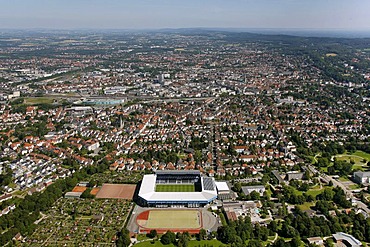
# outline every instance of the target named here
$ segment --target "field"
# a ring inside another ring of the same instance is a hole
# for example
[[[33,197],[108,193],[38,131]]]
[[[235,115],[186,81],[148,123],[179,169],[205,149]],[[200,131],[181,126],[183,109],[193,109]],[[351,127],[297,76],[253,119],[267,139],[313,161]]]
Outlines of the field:
[[[136,219],[137,223],[144,231],[152,229],[155,229],[159,232],[164,232],[168,230],[172,230],[174,231],[179,230],[183,230],[187,231],[192,232],[192,230],[198,232],[202,225],[202,216],[200,211],[196,210],[147,210],[138,215]]]
[[[73,192],[84,192],[87,188],[88,187],[80,186],[75,186],[72,191]]]
[[[366,162],[370,161],[370,154],[366,153],[362,151],[356,151],[355,153],[351,154],[347,154],[337,155],[335,156],[337,160],[344,160],[348,162],[350,162],[352,159],[355,163],[353,167],[355,169],[365,170],[366,166],[366,163],[363,163],[364,160],[368,161]]]
[[[310,189],[305,193],[308,195],[312,195],[315,199],[316,197],[316,196],[324,191],[324,187],[323,189]]]
[[[313,202],[307,202],[301,205],[298,205],[298,208],[300,208],[300,210],[307,210],[312,209],[310,208],[316,204]]]
[[[31,98],[25,98],[25,104],[31,104],[29,105],[37,104],[41,104],[45,103],[49,104],[53,103],[54,98],[50,97],[32,97],[34,98],[29,97]]]
[[[200,240],[202,241],[193,240],[189,241],[188,247],[210,246],[215,247],[225,246],[223,243],[215,239],[211,240]],[[133,246],[136,247],[171,247],[175,246],[173,244],[167,245],[163,245],[160,241],[156,241],[153,243],[150,241],[146,241],[144,242],[138,243]]]
[[[195,191],[195,187],[194,184],[157,184],[155,190],[157,192],[193,192]]]
[[[100,190],[100,188],[96,187],[92,189],[90,193],[91,194],[96,196],[97,194]]]
[[[102,198],[121,199],[133,199],[134,193],[135,193],[136,185],[128,184],[103,184],[102,188],[100,190],[96,195],[96,198]]]

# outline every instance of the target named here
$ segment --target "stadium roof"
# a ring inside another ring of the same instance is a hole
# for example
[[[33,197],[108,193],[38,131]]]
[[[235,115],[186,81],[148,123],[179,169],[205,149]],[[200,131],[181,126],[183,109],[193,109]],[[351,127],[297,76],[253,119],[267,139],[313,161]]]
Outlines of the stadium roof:
[[[219,192],[220,191],[228,191],[230,190],[227,184],[227,182],[215,182],[216,186]]]
[[[144,199],[148,202],[203,202],[209,202],[217,197],[217,192],[215,186],[214,186],[213,190],[205,190],[203,187],[203,177],[202,180],[202,192],[155,192],[156,178],[156,174],[151,174],[149,175],[144,175],[139,193],[139,196]],[[183,174],[188,174],[187,172]]]
[[[176,175],[200,175],[200,171],[198,170],[158,170],[154,172],[158,175],[167,175],[171,174]]]

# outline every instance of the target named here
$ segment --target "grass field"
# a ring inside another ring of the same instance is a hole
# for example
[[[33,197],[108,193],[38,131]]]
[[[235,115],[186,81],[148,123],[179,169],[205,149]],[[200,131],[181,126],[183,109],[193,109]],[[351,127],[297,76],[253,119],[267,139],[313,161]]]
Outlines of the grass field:
[[[201,227],[201,223],[200,212],[196,210],[151,210],[149,214],[148,220],[145,228],[154,229],[197,229]]]
[[[30,105],[36,104],[40,104],[45,103],[49,104],[53,103],[54,98],[50,97],[31,97],[33,98],[29,97],[31,98],[26,98],[24,99],[25,104],[32,104]]]
[[[298,205],[298,207],[302,210],[307,210],[312,209],[310,208],[316,204],[313,202],[307,202],[301,205]]]
[[[369,161],[370,161],[370,154],[362,151],[357,151],[353,154],[355,155],[366,159]]]
[[[350,186],[349,184],[349,188],[352,190],[355,190],[361,188],[358,184],[352,184]]]
[[[352,159],[355,163],[353,169],[361,170],[365,170],[366,166],[366,163],[362,162],[365,161],[363,160],[370,161],[370,154],[366,153],[362,151],[356,151],[355,153],[351,154],[347,154],[337,155],[335,156],[337,160],[344,160],[348,162],[350,162]]]
[[[223,243],[215,239],[212,240],[200,240],[202,241],[193,240],[189,241],[188,246],[189,247],[209,246],[217,247],[224,246],[225,246]],[[160,241],[156,241],[153,243],[150,241],[146,241],[134,245],[134,247],[171,247],[175,246],[173,244],[167,245],[163,245]]]
[[[341,178],[340,176],[338,180],[341,182],[346,182],[350,181],[347,177],[341,176]]]
[[[195,191],[195,187],[194,184],[157,184],[155,190],[157,192],[193,192]]]
[[[312,195],[315,199],[316,197],[316,196],[324,191],[324,187],[323,189],[311,189],[306,192],[307,195]]]

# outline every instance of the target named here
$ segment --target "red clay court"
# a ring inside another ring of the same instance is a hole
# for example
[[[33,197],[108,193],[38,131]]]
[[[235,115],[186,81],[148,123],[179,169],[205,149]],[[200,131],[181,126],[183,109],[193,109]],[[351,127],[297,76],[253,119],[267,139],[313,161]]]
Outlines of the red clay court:
[[[92,195],[96,195],[100,190],[100,188],[96,187],[95,187],[91,190],[90,194]]]
[[[100,190],[96,195],[96,198],[113,199],[126,199],[130,200],[133,199],[134,193],[135,193],[136,185],[130,184],[103,184],[103,185]]]
[[[84,192],[87,188],[88,187],[80,186],[75,186],[72,191],[73,192]]]

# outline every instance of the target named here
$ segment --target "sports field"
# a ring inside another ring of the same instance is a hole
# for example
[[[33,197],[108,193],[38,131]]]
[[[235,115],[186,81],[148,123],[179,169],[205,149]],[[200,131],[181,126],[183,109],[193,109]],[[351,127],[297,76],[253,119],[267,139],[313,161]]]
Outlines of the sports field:
[[[201,213],[197,210],[150,210],[144,212],[138,216],[137,220],[140,226],[147,229],[197,229],[201,228]]]
[[[157,184],[155,190],[157,192],[195,192],[195,188],[194,184]]]
[[[117,199],[126,199],[130,200],[133,198],[136,186],[137,185],[127,184],[103,184],[102,188],[97,192],[96,197],[97,198]]]

